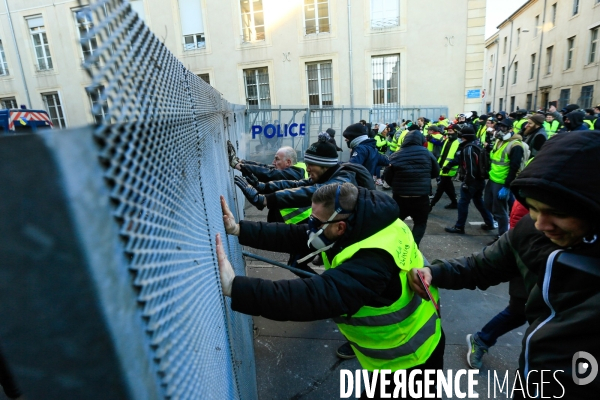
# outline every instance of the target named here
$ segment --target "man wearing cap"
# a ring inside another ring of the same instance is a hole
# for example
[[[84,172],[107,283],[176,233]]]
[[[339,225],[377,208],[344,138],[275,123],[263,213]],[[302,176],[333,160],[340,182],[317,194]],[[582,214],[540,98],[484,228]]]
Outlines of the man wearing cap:
[[[487,123],[488,117],[489,116],[484,114],[479,117],[479,123],[475,125],[477,126],[475,128],[477,138],[479,139],[481,143],[485,143],[486,141]]]
[[[351,150],[351,154],[349,162],[362,165],[374,176],[376,175],[378,167],[385,166],[389,164],[388,158],[378,152],[375,140],[368,137],[366,128],[362,124],[358,123],[347,127],[342,134],[345,140],[347,145]]]
[[[398,207],[392,198],[381,192],[368,190],[345,183],[321,186],[312,196],[312,214],[307,225],[288,225],[246,221],[236,223],[222,196],[221,201],[226,234],[238,236],[240,244],[265,250],[280,252],[302,251],[308,259],[319,253],[324,262],[326,272],[303,279],[273,281],[236,275],[228,260],[220,235],[216,238],[221,287],[224,295],[231,297],[231,308],[235,311],[279,321],[311,321],[332,318],[340,331],[349,341],[345,346],[346,358],[355,353],[362,368],[369,370],[405,370],[408,376],[412,368],[424,370],[442,370],[445,339],[435,305],[416,296],[408,286],[406,278],[409,270],[423,267],[424,260],[407,226],[398,219]],[[417,374],[417,385],[422,385],[425,373]],[[437,301],[439,297],[436,287],[431,287],[432,296]],[[394,392],[394,382],[387,389],[387,393]],[[377,388],[377,396],[382,392]]]
[[[527,112],[526,110],[520,109],[515,112],[515,119],[513,122],[513,131],[517,134],[523,135],[522,134],[522,130],[527,122],[527,117],[526,119]]]
[[[542,147],[548,138],[547,134],[543,126],[544,121],[545,119],[543,115],[539,114],[535,114],[529,118],[526,126],[524,127],[522,136],[523,136],[525,142],[528,146],[531,153],[531,157],[535,157]]]
[[[524,156],[524,147],[522,143],[522,137],[512,131],[512,122],[509,120],[503,120],[497,123],[496,141],[490,154],[491,168],[489,175],[489,179],[486,185],[484,193],[484,200],[486,208],[491,211],[498,225],[498,237],[503,235],[508,230],[509,216],[508,209],[509,189],[510,185],[515,178],[521,167],[521,163]],[[485,230],[492,230],[495,228],[487,224],[482,224],[481,228]]]
[[[308,177],[305,164],[298,161],[296,152],[292,147],[286,146],[280,148],[276,153],[272,164],[268,165],[247,160],[243,160],[238,158],[234,147],[232,143],[228,140],[228,148],[229,162],[231,167],[241,171],[242,175],[248,177],[254,175],[255,179],[261,182],[267,182],[275,180],[300,180]]]
[[[250,203],[261,210],[266,206],[270,210],[279,210],[286,224],[297,224],[307,219],[310,215],[310,206],[313,193],[324,184],[349,182],[356,185],[374,189],[370,173],[361,165],[346,163],[340,165],[336,148],[328,142],[330,135],[324,132],[319,134],[318,141],[314,143],[306,150],[304,158],[309,178],[300,180],[283,180],[260,183],[255,187],[245,179],[239,176],[235,176],[235,182]]]
[[[432,267],[422,269],[426,282],[445,289],[484,289],[519,276],[523,277],[527,295],[525,313],[529,325],[523,338],[518,372],[525,391],[515,390],[513,398],[544,398],[585,399],[595,398],[600,390],[597,361],[600,357],[600,289],[600,174],[581,174],[595,168],[600,158],[600,144],[594,131],[582,131],[575,135],[557,135],[546,143],[541,151],[512,183],[511,190],[518,200],[529,209],[529,215],[524,216],[514,228],[480,253],[456,259],[433,261]],[[418,277],[411,271],[409,278],[412,289],[422,296],[426,296]],[[480,351],[481,346],[476,337],[469,335],[468,344],[470,351]],[[541,371],[546,371],[543,380],[539,379]]]
[[[325,131],[330,135],[330,139],[327,142],[335,146],[338,152],[343,151],[343,149],[338,146],[335,140],[335,136],[336,132],[333,128],[329,128]]]
[[[444,137],[441,131],[443,129],[436,125],[431,124],[427,128],[426,136],[427,142],[427,149],[435,156],[433,157],[439,158],[441,153],[444,141]]]
[[[446,209],[456,209],[458,206],[456,192],[454,187],[453,178],[456,174],[458,170],[458,164],[446,169],[446,166],[454,159],[460,143],[461,142],[458,138],[458,132],[454,129],[457,127],[453,124],[448,127],[447,132],[447,138],[444,142],[441,153],[438,159],[438,163],[441,169],[439,180],[435,194],[430,203],[430,212],[441,198],[444,193],[446,193],[451,202],[444,207]],[[464,130],[470,129],[469,127],[465,127]]]

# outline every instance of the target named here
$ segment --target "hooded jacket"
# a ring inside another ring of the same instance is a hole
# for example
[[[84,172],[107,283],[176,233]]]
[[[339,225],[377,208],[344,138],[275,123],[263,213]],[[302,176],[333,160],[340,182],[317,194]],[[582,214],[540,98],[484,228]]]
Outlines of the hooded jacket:
[[[232,309],[244,313],[281,321],[309,321],[335,317],[346,314],[351,316],[364,306],[381,307],[391,304],[399,298],[401,291],[398,269],[392,257],[387,251],[379,249],[362,249],[336,268],[330,269],[319,275],[302,279],[271,281],[241,276],[235,276],[232,288]],[[396,220],[399,212],[396,202],[389,196],[381,192],[360,188],[356,209],[350,220],[347,232],[326,253],[331,260],[345,248],[369,237],[388,226]],[[290,225],[275,223],[240,221],[239,244],[270,251],[296,253],[303,248],[302,256],[314,251],[306,246],[308,239],[308,225]]]
[[[377,166],[386,166],[390,163],[387,157],[379,153],[374,139],[367,139],[351,149],[351,156],[349,162],[362,165],[373,175],[376,175]]]
[[[535,157],[547,140],[548,138],[547,133],[544,127],[540,126],[536,131],[530,133],[526,136],[524,136],[524,142],[528,145],[531,152],[531,157]],[[525,132],[525,130],[522,130],[523,135]]]
[[[428,195],[431,190],[431,179],[435,178],[439,176],[440,168],[435,156],[423,146],[424,138],[420,132],[411,132],[405,138],[399,151],[395,152],[390,158],[390,167],[385,170],[384,177],[385,181],[392,187],[394,195],[405,196],[421,196]]]
[[[574,131],[582,131],[589,130],[589,127],[584,122],[585,114],[581,112],[577,111],[572,111],[564,116],[564,119],[569,119],[570,122],[567,124],[565,121],[565,127],[568,132]]]
[[[526,315],[529,325],[525,334],[519,364],[522,378],[529,371],[552,370],[561,383],[562,389],[553,379],[544,388],[544,396],[569,399],[592,399],[600,390],[600,376],[586,386],[575,385],[572,376],[572,361],[575,354],[581,351],[587,352],[600,360],[600,275],[600,242],[585,243],[569,248],[561,248],[536,229],[533,221],[528,214],[493,245],[485,248],[482,252],[468,257],[451,260],[434,260],[432,270],[433,284],[445,289],[476,288],[485,289],[519,275],[523,277],[528,294]],[[553,137],[513,183],[510,188],[524,206],[523,191],[530,193],[530,197],[576,216],[596,219],[597,234],[600,226],[600,177],[588,173],[600,157],[600,144],[595,138],[596,132],[582,132],[581,135],[564,135]],[[592,273],[581,270],[585,266],[591,266]]]

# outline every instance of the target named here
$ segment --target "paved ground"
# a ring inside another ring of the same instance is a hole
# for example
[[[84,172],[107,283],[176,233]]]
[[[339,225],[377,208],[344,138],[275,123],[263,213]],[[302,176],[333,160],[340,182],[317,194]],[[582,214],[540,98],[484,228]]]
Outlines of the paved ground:
[[[279,399],[337,399],[340,395],[340,369],[355,370],[361,368],[356,360],[342,361],[335,356],[335,349],[345,341],[335,325],[330,319],[308,323],[277,322],[258,317],[254,321],[259,333],[255,340],[256,364],[259,396],[260,400]],[[506,307],[508,300],[508,283],[486,290],[441,291],[443,326],[446,335],[445,370],[467,369],[465,334],[476,332],[493,316]],[[454,224],[457,216],[457,210],[446,210],[442,207],[449,202],[444,196],[430,215],[426,234],[421,244],[422,251],[428,259],[457,257],[479,251],[494,237],[478,228],[480,224],[467,226],[467,235],[455,235],[446,233],[443,228]],[[488,371],[504,375],[507,370],[512,377],[518,365],[518,357],[525,326],[502,337],[485,358],[476,389],[480,398],[488,398],[487,381]],[[294,279],[294,275],[280,268],[247,258],[248,275],[268,279]],[[246,218],[253,220],[266,220],[266,210],[261,212],[252,207],[246,207]],[[260,251],[252,249],[256,253],[286,263],[287,255]],[[471,206],[469,218],[472,222],[483,221],[475,208]],[[496,398],[508,398],[498,392]],[[405,222],[412,227],[412,221]]]

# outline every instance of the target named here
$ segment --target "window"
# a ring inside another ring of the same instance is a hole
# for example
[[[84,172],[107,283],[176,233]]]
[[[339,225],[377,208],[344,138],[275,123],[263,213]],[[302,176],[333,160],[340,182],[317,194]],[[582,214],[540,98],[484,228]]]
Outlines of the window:
[[[130,0],[129,2],[131,6],[131,7],[138,15],[141,19],[145,21],[145,12],[144,7],[143,0]]]
[[[591,30],[590,50],[589,53],[588,60],[588,64],[594,63],[596,59],[596,54],[598,39],[598,31],[600,28],[596,28]]]
[[[494,54],[491,54],[490,59],[490,66],[493,67],[494,63]]]
[[[552,72],[552,66],[553,50],[553,46],[549,46],[546,51],[547,63],[547,67],[546,74],[551,74]]]
[[[196,75],[208,84],[210,84],[210,81],[209,74],[207,73],[203,74]]]
[[[510,112],[514,112],[515,110],[515,96],[511,96],[510,99]]]
[[[579,0],[573,0],[573,10],[572,15],[574,16],[578,14],[579,6]]]
[[[504,38],[503,50],[503,54],[506,54],[507,48],[507,37]]]
[[[46,110],[50,117],[54,128],[65,128],[66,124],[64,115],[59,95],[56,91],[52,93],[43,93],[42,96],[45,106]]]
[[[246,93],[246,100],[248,108],[267,108],[271,107],[268,69],[265,66],[264,68],[250,69],[244,70],[244,74]]]
[[[316,63],[306,64],[306,70],[308,90],[309,102],[309,106],[317,106],[321,107],[326,106],[333,106],[332,69],[332,63],[330,61]]]
[[[18,108],[16,98],[14,97],[11,97],[7,98],[1,98],[0,101],[0,108],[5,109]]]
[[[513,85],[517,83],[518,69],[518,62],[515,62],[514,65],[514,70],[513,79],[512,83]]]
[[[569,70],[573,65],[574,46],[575,42],[575,37],[572,37],[567,40],[567,52],[566,69]]]
[[[551,9],[552,14],[551,23],[553,28],[556,24],[557,8],[557,3],[556,3],[552,5],[552,11]]]
[[[373,104],[397,104],[399,100],[399,79],[400,57],[399,55],[390,55],[386,56],[372,57],[372,74],[373,96]]]
[[[578,103],[583,109],[590,108],[592,108],[592,104],[594,87],[593,85],[589,85],[587,86],[583,86],[581,90],[581,97]]]
[[[559,109],[565,108],[570,102],[570,89],[562,89],[560,93],[558,108]]]
[[[7,75],[9,74],[7,64],[3,47],[2,41],[0,39],[0,76]]]
[[[519,27],[517,30],[517,35],[516,42],[517,40],[516,47],[518,48],[520,44],[521,29]]]
[[[400,11],[399,0],[371,0],[371,29],[379,29],[394,26],[398,26],[400,21],[399,16]]]
[[[201,4],[201,0],[179,0],[179,7],[182,30],[184,50],[191,50],[205,48],[205,38],[203,20],[203,16]]]
[[[74,11],[74,15],[76,24],[78,31],[81,45],[82,59],[84,61],[94,54],[98,47],[97,41],[95,36],[88,37],[90,31],[93,27],[92,18],[89,8],[85,8],[79,9]],[[85,41],[82,39],[86,37]]]
[[[491,78],[489,81],[488,90],[488,95],[491,95],[492,91],[492,86],[493,82]]]
[[[260,41],[265,39],[263,4],[263,0],[240,0],[241,15],[242,23],[242,37],[244,42]]]
[[[503,98],[500,98],[499,101],[499,111],[504,111],[504,103]]]
[[[531,110],[532,108],[532,103],[533,95],[531,94],[527,94],[526,99],[526,108],[527,110]]]
[[[329,11],[329,5],[328,7],[329,0],[304,0],[304,13],[305,35],[316,34],[330,32]]]
[[[53,66],[43,19],[41,16],[27,18],[27,21],[34,47],[37,62],[36,66],[38,71],[51,70]]]
[[[538,31],[540,28],[539,20],[539,16],[538,14],[535,18],[534,32],[534,37],[537,37]]]
[[[531,57],[531,63],[530,74],[529,79],[533,79],[535,75],[535,74],[536,54],[532,54]]]
[[[102,95],[104,91],[104,87],[102,85],[88,93],[91,105],[91,110],[94,116],[95,122],[99,124],[105,120],[109,110],[106,100],[102,101]]]
[[[501,78],[500,87],[504,87],[505,77],[505,72],[506,68],[504,67],[502,67],[501,74]]]

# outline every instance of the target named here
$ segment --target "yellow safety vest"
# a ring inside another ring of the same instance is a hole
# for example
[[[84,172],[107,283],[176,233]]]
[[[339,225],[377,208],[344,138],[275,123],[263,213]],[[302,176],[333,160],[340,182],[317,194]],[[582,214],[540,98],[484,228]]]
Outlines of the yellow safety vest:
[[[496,183],[501,184],[505,183],[509,173],[510,169],[510,162],[508,145],[514,141],[505,141],[499,148],[495,148],[499,142],[497,142],[492,151],[490,155],[491,167],[489,175],[491,180]],[[518,145],[522,146],[521,140],[516,140],[514,145]]]
[[[280,213],[283,219],[286,224],[296,224],[300,223],[309,218],[312,212],[312,207],[306,207],[304,208],[294,208],[280,209]],[[303,162],[298,162],[293,166],[304,169],[304,178],[308,180],[308,173],[306,169],[306,164]]]
[[[555,120],[551,122],[553,123],[548,123],[546,120],[543,124],[543,126],[547,133],[548,139],[555,135],[557,132],[560,126],[560,122],[556,120]]]
[[[479,139],[482,145],[484,143],[486,138],[487,127],[484,123],[479,129],[476,135],[477,139]]]
[[[435,147],[434,143],[428,141],[427,148],[432,153]],[[443,135],[439,133],[437,133],[430,135],[432,136],[436,139],[438,140],[442,140],[443,139]]]
[[[306,164],[303,162],[299,162],[294,165],[294,166],[300,168],[304,170],[304,179],[308,179],[309,176],[307,170]]]
[[[450,161],[454,159],[455,155],[460,143],[458,139],[453,141],[449,150],[446,158],[441,166],[442,168],[446,166]],[[458,164],[457,166],[452,167],[448,173],[440,172],[440,176],[451,176],[449,177],[455,176],[458,170]],[[444,154],[444,151],[449,141],[450,140],[446,140],[443,145],[441,154]],[[441,160],[441,155],[438,160],[438,164]]]
[[[400,297],[391,306],[379,307],[362,306],[353,316],[342,316],[334,319],[340,331],[350,342],[362,367],[370,371],[388,369],[393,371],[407,369],[425,363],[437,346],[441,337],[441,322],[436,313],[432,302],[423,300],[411,290],[407,280],[408,270],[423,267],[423,257],[416,244],[409,229],[404,222],[397,220],[392,224],[371,236],[346,248],[334,257],[331,264],[323,251],[322,256],[326,269],[334,268],[351,258],[359,249],[372,248],[386,250],[393,258],[398,267],[402,291]],[[430,290],[435,300],[439,301],[438,289],[431,285]]]
[[[520,119],[522,120],[515,121],[513,125],[514,129],[513,130],[516,134],[520,134],[521,132],[522,126],[527,123],[527,120],[525,119]]]

